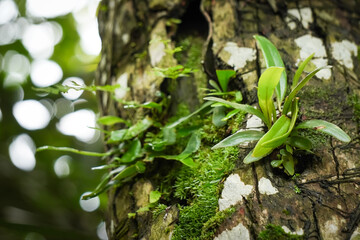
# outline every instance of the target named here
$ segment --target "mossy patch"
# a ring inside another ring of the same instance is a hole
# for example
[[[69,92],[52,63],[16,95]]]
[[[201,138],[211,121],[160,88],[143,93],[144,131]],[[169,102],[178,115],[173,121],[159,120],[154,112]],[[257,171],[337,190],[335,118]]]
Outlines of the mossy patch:
[[[225,219],[229,218],[235,211],[236,210],[235,207],[231,207],[227,209],[226,209],[223,211],[218,212],[212,217],[203,225],[202,232],[200,238],[204,240],[213,239],[213,237],[216,231],[218,226],[219,226],[223,223]]]
[[[201,239],[202,231],[207,222],[215,216],[218,210],[218,200],[220,193],[221,184],[220,183],[223,178],[233,170],[237,156],[238,149],[235,147],[231,147],[212,151],[208,148],[202,147],[194,157],[194,160],[200,163],[198,168],[193,169],[183,166],[179,172],[177,178],[175,185],[175,197],[183,200],[187,200],[188,205],[179,207],[180,211],[179,221],[175,229],[174,234],[172,239],[178,240],[183,239]]]
[[[272,224],[268,224],[266,227],[266,229],[264,231],[260,232],[257,239],[260,240],[301,240],[305,238],[301,235],[297,235],[288,233],[285,232],[281,226],[274,225]]]

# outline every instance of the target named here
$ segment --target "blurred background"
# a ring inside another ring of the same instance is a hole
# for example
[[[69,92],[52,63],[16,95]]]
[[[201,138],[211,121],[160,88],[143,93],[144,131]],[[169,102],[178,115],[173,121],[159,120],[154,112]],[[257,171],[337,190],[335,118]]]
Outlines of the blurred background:
[[[36,148],[45,145],[72,147],[83,150],[99,152],[103,151],[100,134],[96,129],[97,106],[96,98],[93,92],[71,91],[65,94],[54,95],[35,92],[33,88],[47,87],[56,84],[68,85],[73,83],[91,85],[94,80],[94,72],[100,57],[101,41],[99,36],[96,15],[99,0],[0,0],[0,240],[12,239],[38,240],[49,239],[107,239],[103,220],[106,203],[106,195],[86,201],[79,200],[83,194],[92,190],[100,180],[102,173],[90,170],[101,163],[101,159],[50,151],[35,153]]]

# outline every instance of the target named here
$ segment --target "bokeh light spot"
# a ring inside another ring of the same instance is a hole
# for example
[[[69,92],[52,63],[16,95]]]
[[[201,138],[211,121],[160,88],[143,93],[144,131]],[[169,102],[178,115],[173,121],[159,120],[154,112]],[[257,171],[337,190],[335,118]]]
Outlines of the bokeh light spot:
[[[48,22],[45,22],[40,24],[34,24],[27,26],[23,34],[22,42],[25,47],[29,52],[33,58],[49,58],[53,54],[54,46],[56,43],[58,37],[55,31],[56,31],[52,24]]]
[[[60,119],[62,117],[65,115],[70,113],[74,111],[74,104],[69,100],[64,98],[60,98],[55,101],[55,116]]]
[[[47,108],[39,102],[35,100],[24,100],[26,101],[21,101],[16,103],[13,107],[13,114],[18,123],[24,128],[30,130],[35,130],[45,128],[48,124],[51,118],[51,116]]]
[[[61,68],[56,62],[49,60],[44,60],[46,59],[42,60],[35,60],[31,65],[31,74],[30,72],[31,79],[34,85],[40,87],[45,87],[50,86],[57,83],[62,79],[63,73]]]
[[[96,197],[86,200],[83,200],[82,197],[91,193],[92,192],[86,192],[82,194],[80,198],[80,205],[83,210],[87,212],[92,212],[96,210],[100,205],[100,201],[99,197],[96,196]]]
[[[62,84],[62,85],[76,88],[80,89],[81,87],[85,86],[85,85],[84,81],[80,78],[76,77],[72,77],[65,79]],[[84,90],[81,90],[69,89],[68,92],[62,94],[64,97],[70,100],[74,100],[78,98],[82,95],[83,91]]]
[[[102,222],[98,225],[97,230],[97,237],[98,235],[99,239],[104,240],[108,240],[108,238],[106,230],[106,226],[105,222]]]
[[[65,155],[60,157],[55,161],[54,166],[54,170],[56,174],[59,178],[67,177],[70,173],[70,165],[71,157],[67,155]]]
[[[36,148],[34,143],[30,136],[26,134],[22,134],[18,136],[12,141],[12,142],[9,147],[9,152],[10,158],[13,164],[18,168],[25,171],[32,171],[34,168],[36,164],[35,156],[34,155]]]
[[[74,136],[79,140],[85,142],[90,142],[95,136],[95,129],[91,129],[95,127],[95,120],[96,122],[95,113],[92,111],[87,109],[83,109],[72,113],[70,113],[62,117],[57,125],[58,130],[62,133],[66,135]]]
[[[3,0],[1,1],[0,2],[0,24],[4,24],[16,18],[18,14],[18,10],[16,4],[11,0]]]

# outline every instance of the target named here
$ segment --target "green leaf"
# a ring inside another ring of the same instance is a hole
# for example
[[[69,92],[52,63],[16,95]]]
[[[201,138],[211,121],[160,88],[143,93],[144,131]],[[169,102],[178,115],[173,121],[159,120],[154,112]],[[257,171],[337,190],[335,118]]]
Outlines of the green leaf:
[[[173,128],[186,121],[192,117],[199,113],[203,110],[209,107],[212,103],[213,102],[205,102],[205,103],[201,105],[201,107],[192,113],[184,117],[180,118],[176,121],[166,126],[168,128]]]
[[[268,122],[272,122],[276,120],[276,114],[273,100],[273,96],[275,88],[278,84],[280,80],[281,75],[284,70],[284,68],[276,67],[268,67],[261,75],[258,84],[258,91],[257,93],[258,97],[259,105],[264,115]]]
[[[144,118],[144,119],[131,126],[129,129],[124,129],[113,131],[111,133],[110,142],[117,142],[131,139],[135,137],[149,128],[153,124],[153,120],[151,118],[147,117]]]
[[[127,125],[128,126],[129,126],[129,122],[121,118],[114,116],[104,116],[100,118],[96,121],[99,123],[103,125],[107,125],[108,126],[113,125],[117,123],[123,123]]]
[[[64,152],[69,152],[78,154],[88,156],[101,157],[108,156],[112,154],[112,152],[107,152],[103,153],[84,151],[72,148],[66,147],[45,146],[43,146],[36,149],[36,152],[39,152],[47,150],[57,151]]]
[[[226,147],[235,146],[244,143],[248,142],[253,141],[259,140],[264,134],[263,132],[254,130],[249,130],[245,131],[239,131],[228,137],[224,139],[220,142],[211,148],[214,149]]]
[[[184,160],[189,157],[192,153],[196,152],[199,148],[201,143],[201,139],[199,134],[197,133],[193,133],[190,138],[188,143],[184,151],[178,155],[160,155],[156,157],[166,158],[164,159],[183,161],[185,165],[185,163],[189,163],[189,159],[185,161]]]
[[[266,38],[262,36],[256,35],[254,37],[259,45],[262,51],[263,55],[264,56],[267,68],[274,66],[279,67],[283,67],[284,69],[284,64],[278,51],[274,45]],[[287,78],[286,73],[284,70],[281,75],[280,81],[276,87],[276,92],[278,104],[280,107],[280,105],[283,100],[284,99],[287,87]]]
[[[296,86],[298,83],[298,81],[304,69],[313,57],[315,53],[314,53],[310,55],[305,61],[301,63],[296,72],[293,79],[291,90],[293,90]]]
[[[113,170],[105,175],[104,176],[101,181],[97,186],[93,192],[87,195],[84,195],[83,198],[85,200],[92,198],[97,196],[111,187],[117,183],[113,181],[110,181],[111,177],[115,174],[121,172],[126,169],[126,167],[125,165],[121,165],[121,166]]]
[[[151,191],[150,194],[149,198],[149,202],[150,204],[158,202],[160,199],[162,194],[160,193],[162,192],[156,191]]]
[[[323,120],[311,120],[300,123],[294,128],[296,129],[313,129],[330,135],[338,139],[339,140],[347,143],[351,141],[351,140],[350,136],[346,134],[343,130],[334,124],[331,123]]]
[[[141,104],[142,107],[151,109],[155,109],[160,112],[162,111],[162,105],[158,103],[154,102],[147,102],[143,104]]]
[[[133,141],[132,141],[129,146],[128,149],[121,158],[118,158],[121,163],[129,163],[135,160],[138,156],[141,150],[141,142],[137,139]]]
[[[286,140],[286,144],[288,144],[299,149],[304,150],[308,150],[312,149],[312,142],[308,139],[304,137],[300,136],[291,136]]]
[[[283,162],[283,160],[272,160],[271,162],[271,166],[274,168],[279,167]]]
[[[194,162],[192,158],[188,157],[187,158],[180,160],[179,161],[183,163],[185,165],[191,168],[196,168],[198,165],[198,163]]]
[[[283,144],[291,133],[295,125],[297,118],[299,109],[298,107],[298,103],[299,99],[297,97],[293,102],[292,110],[292,114],[291,118],[290,125],[287,132],[283,134],[273,138],[265,142],[261,145],[262,147],[271,148],[275,148]]]
[[[269,130],[258,142],[255,147],[253,152],[252,157],[262,157],[267,155],[272,152],[272,151],[275,147],[274,146],[268,147],[263,146],[263,142],[264,143],[268,141],[281,136],[287,132],[290,126],[291,121],[287,116],[283,115],[273,124],[273,125]]]
[[[282,163],[285,169],[288,173],[288,174],[292,176],[293,175],[295,174],[294,165],[295,165],[293,157],[291,155],[289,156],[284,159],[283,163]]]
[[[285,101],[283,111],[284,115],[285,113],[286,115],[289,110],[293,99],[296,95],[306,84],[316,73],[323,69],[332,68],[329,66],[325,66],[316,69],[310,73],[299,83],[297,85],[286,98]]]
[[[221,87],[224,92],[228,91],[227,90],[228,85],[229,81],[236,73],[236,71],[232,70],[216,70],[216,74]]]
[[[215,89],[219,92],[221,92],[221,90],[219,86],[214,80],[210,80],[209,83],[213,88],[214,86],[214,90]]]
[[[223,106],[218,106],[220,107],[216,107],[213,109],[212,122],[216,127],[223,127],[225,124],[226,126],[226,122],[221,120],[225,117],[225,107]]]
[[[236,102],[241,102],[243,99],[243,97],[240,91],[236,91],[235,96]]]
[[[123,141],[126,134],[128,130],[129,129],[123,129],[119,130],[111,131],[110,138],[109,142],[114,142]]]
[[[225,105],[228,105],[236,109],[239,109],[245,112],[258,116],[265,124],[269,126],[269,123],[260,110],[257,109],[249,105],[241,104],[236,103],[224,100],[220,98],[212,97],[205,97],[204,100],[210,101],[217,102],[221,103]]]
[[[253,154],[254,148],[253,151],[252,149],[244,159],[243,161],[245,164],[249,164],[253,162],[259,161],[260,160],[264,157],[266,156],[256,157],[254,157]]]
[[[226,121],[228,120],[241,111],[242,110],[237,109],[233,109],[235,110],[230,111],[225,117],[220,120],[222,121]]]

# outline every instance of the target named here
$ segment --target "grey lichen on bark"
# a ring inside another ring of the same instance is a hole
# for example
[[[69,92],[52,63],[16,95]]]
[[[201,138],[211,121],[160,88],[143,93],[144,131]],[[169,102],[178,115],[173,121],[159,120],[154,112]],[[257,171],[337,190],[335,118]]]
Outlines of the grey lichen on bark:
[[[214,235],[221,239],[233,229],[244,229],[248,231],[248,239],[254,239],[270,223],[281,226],[288,231],[302,235],[307,239],[349,239],[359,236],[360,206],[360,164],[359,123],[355,121],[353,107],[349,102],[350,96],[360,96],[360,66],[354,46],[360,45],[359,6],[358,1],[349,1],[345,4],[333,1],[248,1],[219,0],[201,2],[206,18],[210,19],[209,39],[202,37],[204,70],[211,79],[216,68],[234,68],[237,72],[237,79],[230,86],[241,90],[248,105],[256,102],[256,83],[265,66],[262,55],[253,38],[254,33],[264,35],[274,43],[284,60],[289,80],[293,75],[297,66],[304,56],[315,52],[314,60],[306,71],[310,71],[321,64],[334,66],[330,71],[319,74],[300,95],[301,109],[301,120],[320,118],[340,125],[353,138],[352,142],[346,145],[329,138],[320,139],[313,154],[302,154],[298,156],[300,176],[292,179],[270,167],[269,158],[248,166],[243,164],[242,159],[247,152],[239,148],[239,154],[234,171],[245,185],[253,186],[251,192],[234,205],[237,211],[220,225]],[[188,11],[189,1],[102,0],[99,10],[99,27],[103,43],[102,56],[96,75],[97,84],[125,84],[131,90],[119,93],[126,100],[135,100],[141,103],[156,100],[155,94],[169,81],[154,74],[153,67],[169,67],[179,63],[169,52],[176,44],[178,29],[167,26],[166,22],[171,18],[180,18]],[[132,219],[127,215],[146,205],[150,191],[156,189],[157,181],[148,173],[133,182],[125,184],[120,188],[109,190],[109,207],[107,215],[108,232],[111,239],[169,239],[180,213],[175,205],[154,220],[150,212],[141,213]],[[199,82],[190,77],[176,82],[176,91],[169,92],[174,103],[170,112],[174,115],[177,103],[186,102],[193,111],[201,101],[199,97],[199,86],[206,86],[203,79]],[[148,113],[142,110],[124,111],[121,105],[105,93],[100,93],[99,103],[103,115],[117,115],[135,121]],[[263,189],[270,185],[278,190],[271,194]],[[183,31],[188,35],[197,33]],[[153,173],[159,170],[151,169]]]

